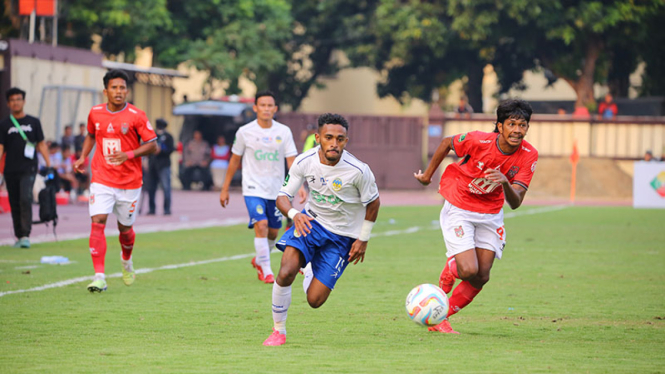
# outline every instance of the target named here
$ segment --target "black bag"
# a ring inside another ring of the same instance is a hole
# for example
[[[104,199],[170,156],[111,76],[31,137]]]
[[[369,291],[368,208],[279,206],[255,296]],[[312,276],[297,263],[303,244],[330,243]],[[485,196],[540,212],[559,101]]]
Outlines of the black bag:
[[[33,224],[37,224],[53,222],[53,227],[54,235],[58,220],[57,209],[56,195],[59,185],[59,178],[56,171],[51,168],[47,168],[41,173],[45,179],[45,188],[40,191],[38,195],[39,209],[39,221],[34,221]]]

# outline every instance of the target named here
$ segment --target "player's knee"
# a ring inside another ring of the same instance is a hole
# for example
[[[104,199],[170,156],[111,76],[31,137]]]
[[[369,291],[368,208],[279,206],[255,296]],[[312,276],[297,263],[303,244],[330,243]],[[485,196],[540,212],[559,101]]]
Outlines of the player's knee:
[[[457,263],[457,269],[459,277],[463,280],[470,280],[476,278],[478,274],[478,267],[473,265],[467,266],[460,266],[460,263]]]
[[[482,286],[489,282],[490,278],[490,274],[489,273],[485,274],[481,274],[479,273],[476,277],[476,283]]]
[[[318,308],[324,304],[327,299],[327,296],[323,295],[316,295],[308,293],[307,296],[307,300],[310,307],[315,309]]]
[[[276,280],[279,285],[283,287],[291,285],[294,281],[296,276],[298,273],[299,268],[294,268],[282,266],[279,271],[277,276],[277,280]]]

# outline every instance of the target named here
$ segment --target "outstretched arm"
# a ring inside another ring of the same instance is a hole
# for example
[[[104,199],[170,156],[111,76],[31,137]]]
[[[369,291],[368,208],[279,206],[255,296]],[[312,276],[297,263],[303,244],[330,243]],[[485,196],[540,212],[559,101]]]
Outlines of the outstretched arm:
[[[229,163],[224,182],[220,194],[220,201],[221,205],[225,208],[229,203],[229,190],[232,179],[240,164],[242,156],[232,154]]]
[[[367,204],[365,217],[359,238],[353,243],[349,255],[349,263],[354,263],[354,265],[358,263],[358,261],[363,262],[372,227],[376,221],[380,205],[380,200],[377,196],[375,200]]]
[[[425,186],[429,185],[432,181],[432,177],[439,166],[443,160],[448,154],[452,149],[452,145],[453,137],[445,137],[441,142],[437,148],[429,164],[424,173],[419,170],[418,173],[414,173],[414,177],[423,185]]]

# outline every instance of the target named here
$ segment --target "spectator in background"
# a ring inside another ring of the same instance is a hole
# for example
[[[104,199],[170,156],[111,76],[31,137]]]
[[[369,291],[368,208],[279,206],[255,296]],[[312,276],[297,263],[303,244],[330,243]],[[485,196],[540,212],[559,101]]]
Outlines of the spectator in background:
[[[462,96],[460,99],[458,106],[455,108],[456,118],[460,118],[464,117],[466,118],[470,118],[472,113],[474,113],[474,111],[472,107],[468,104],[467,99],[466,97]]]
[[[562,107],[559,107],[557,110],[557,114],[560,115],[567,115],[566,109]]]
[[[26,92],[17,88],[11,88],[6,93],[7,102],[10,112],[9,118],[0,121],[0,160],[6,151],[5,167],[3,171],[10,205],[14,231],[17,241],[13,247],[30,248],[30,237],[32,223],[32,192],[38,165],[35,150],[39,151],[45,160],[45,167],[51,166],[44,140],[43,130],[39,119],[25,114],[24,109]]]
[[[644,155],[643,160],[644,161],[649,161],[647,162],[654,161],[659,161],[655,158],[654,158],[651,150],[647,150]]]
[[[225,175],[228,168],[229,160],[231,156],[230,147],[226,143],[226,138],[221,134],[217,139],[217,144],[212,149],[212,160],[210,166],[215,190],[221,190],[225,179]]]
[[[60,179],[62,189],[71,194],[73,189],[73,199],[76,195],[76,192],[78,188],[78,181],[75,176],[73,168],[73,163],[76,161],[72,158],[71,147],[66,147],[62,149],[61,154],[62,160],[59,167],[57,169],[58,175]]]
[[[316,140],[316,136],[315,135],[318,129],[318,124],[308,124],[305,131],[301,135],[301,140],[304,144],[303,146],[302,153],[303,153],[317,146],[318,144]]]
[[[84,141],[86,136],[86,126],[84,123],[80,123],[79,126],[79,134],[74,137],[74,151],[82,150]]]
[[[618,113],[618,108],[616,104],[613,100],[611,93],[607,93],[605,96],[604,101],[599,104],[598,112],[600,119],[607,120],[615,120]]]
[[[575,110],[572,115],[573,118],[580,119],[590,119],[591,115],[588,109],[588,108],[583,105],[579,104],[577,104],[576,103]]]
[[[203,182],[205,191],[209,189],[212,183],[210,173],[209,165],[210,161],[211,149],[208,143],[203,140],[202,133],[196,129],[193,134],[193,139],[186,144],[184,151],[184,163],[185,169],[182,182],[184,190],[190,190],[192,181],[197,180]]]
[[[60,169],[62,165],[63,160],[63,156],[62,156],[60,144],[56,142],[52,142],[48,147],[49,151],[49,158],[51,167],[55,169],[56,171]]]
[[[150,156],[148,164],[148,186],[149,210],[148,215],[154,215],[156,211],[155,197],[158,185],[161,185],[164,195],[163,215],[171,215],[171,162],[170,158],[171,154],[174,150],[174,140],[171,134],[165,130],[168,124],[165,120],[160,118],[156,120],[158,152]]]
[[[74,145],[75,141],[75,137],[73,133],[72,125],[66,125],[64,129],[64,135],[62,136],[61,143],[61,147],[63,151],[66,148],[72,148]]]

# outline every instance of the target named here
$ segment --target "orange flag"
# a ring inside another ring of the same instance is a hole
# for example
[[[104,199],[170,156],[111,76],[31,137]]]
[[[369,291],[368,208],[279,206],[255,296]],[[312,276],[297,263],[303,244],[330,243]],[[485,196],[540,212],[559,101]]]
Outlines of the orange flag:
[[[579,162],[580,157],[579,152],[577,146],[577,142],[575,141],[573,145],[573,151],[570,157],[570,159],[571,163],[575,164]]]

